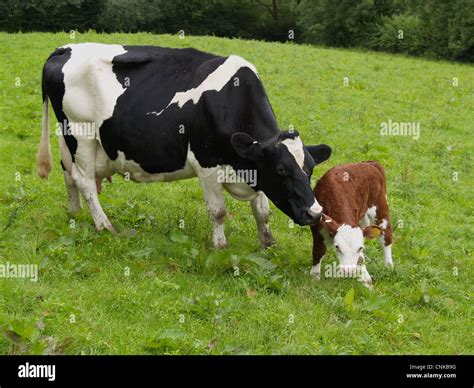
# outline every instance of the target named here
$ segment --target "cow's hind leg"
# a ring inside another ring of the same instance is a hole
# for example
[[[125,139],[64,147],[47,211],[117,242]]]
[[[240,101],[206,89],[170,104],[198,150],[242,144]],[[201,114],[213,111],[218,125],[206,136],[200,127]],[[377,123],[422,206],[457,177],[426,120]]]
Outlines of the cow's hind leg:
[[[78,146],[75,155],[75,160],[72,164],[71,169],[71,177],[82,195],[88,206],[96,228],[99,231],[105,228],[114,233],[116,232],[105,214],[100,204],[97,190],[95,173],[96,169],[95,161],[96,159],[97,141],[94,139],[87,139],[81,138],[78,142]]]
[[[63,172],[68,198],[68,209],[71,214],[74,215],[79,212],[82,208],[82,204],[80,198],[80,194],[79,190],[71,176],[68,171],[64,170]]]
[[[260,192],[257,197],[250,201],[253,214],[255,218],[260,241],[262,248],[267,248],[275,244],[275,241],[272,234],[268,223],[270,210],[268,199],[264,193]]]
[[[68,197],[68,209],[71,214],[74,215],[82,209],[82,205],[80,197],[80,193],[78,188],[71,175],[72,161],[71,153],[68,148],[64,139],[63,135],[59,135],[59,145],[61,156],[61,167],[63,171],[64,179]]]

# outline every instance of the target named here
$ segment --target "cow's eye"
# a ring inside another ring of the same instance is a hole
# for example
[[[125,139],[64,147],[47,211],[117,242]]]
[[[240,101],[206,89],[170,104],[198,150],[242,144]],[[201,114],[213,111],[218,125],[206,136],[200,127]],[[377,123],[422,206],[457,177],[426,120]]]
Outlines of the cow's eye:
[[[284,167],[282,166],[277,166],[277,172],[280,176],[284,176],[286,175],[286,171]]]
[[[363,251],[364,247],[360,247],[358,250],[359,254],[360,253]]]
[[[338,245],[335,245],[335,249],[339,252],[340,252],[340,249]]]

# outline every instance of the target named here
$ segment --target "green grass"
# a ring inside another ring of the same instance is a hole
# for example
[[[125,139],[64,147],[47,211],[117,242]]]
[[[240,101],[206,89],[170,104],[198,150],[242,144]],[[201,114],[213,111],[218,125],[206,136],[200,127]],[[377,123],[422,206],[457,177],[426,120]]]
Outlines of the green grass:
[[[0,151],[0,263],[39,264],[39,280],[0,279],[0,353],[137,354],[472,354],[474,350],[473,323],[472,191],[473,187],[473,66],[384,54],[215,38],[117,34],[78,34],[75,41],[191,47],[223,55],[237,54],[256,64],[282,129],[294,126],[307,144],[324,142],[334,147],[332,159],[315,169],[316,179],[333,165],[377,158],[386,168],[389,200],[394,226],[394,270],[385,269],[379,244],[367,242],[368,269],[375,281],[373,293],[351,279],[324,279],[318,283],[310,279],[312,238],[309,228],[289,227],[288,219],[272,206],[271,226],[278,246],[261,252],[249,204],[226,198],[229,214],[225,224],[230,249],[216,252],[211,247],[211,227],[197,180],[160,184],[133,184],[115,176],[112,184],[105,183],[100,203],[121,234],[95,233],[90,215],[85,211],[76,218],[76,227],[71,229],[57,143],[53,134],[54,169],[48,181],[41,181],[35,174],[35,159],[41,128],[41,68],[53,48],[71,42],[68,34],[0,34],[0,128],[1,132]],[[390,120],[420,122],[421,137],[380,136],[380,123]],[[322,262],[328,264],[337,259],[331,250]],[[185,221],[184,230],[178,229],[180,219]],[[349,85],[344,87],[343,78],[349,76]],[[453,87],[453,76],[460,82]]]

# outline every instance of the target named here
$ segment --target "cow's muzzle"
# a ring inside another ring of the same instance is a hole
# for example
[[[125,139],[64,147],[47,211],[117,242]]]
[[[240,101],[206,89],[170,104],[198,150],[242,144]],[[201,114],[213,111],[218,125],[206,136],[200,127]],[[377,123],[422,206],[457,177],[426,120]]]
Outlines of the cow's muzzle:
[[[301,225],[301,226],[318,224],[320,221],[322,217],[323,213],[321,212],[318,213],[308,208],[303,214],[299,220],[297,221],[295,220],[297,224]]]

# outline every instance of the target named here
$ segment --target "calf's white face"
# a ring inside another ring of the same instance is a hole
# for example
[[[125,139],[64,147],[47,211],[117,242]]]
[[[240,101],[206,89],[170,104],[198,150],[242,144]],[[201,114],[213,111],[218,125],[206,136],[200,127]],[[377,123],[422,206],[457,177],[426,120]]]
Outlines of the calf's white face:
[[[339,266],[342,271],[347,274],[354,274],[358,264],[364,264],[365,259],[364,254],[364,239],[371,239],[381,235],[381,227],[374,225],[370,225],[363,228],[346,224],[339,224],[327,215],[323,215],[322,225],[329,233],[332,239],[339,261]]]
[[[363,262],[364,258],[363,252],[364,246],[364,238],[362,229],[359,227],[352,227],[349,225],[344,224],[338,228],[334,236],[334,244],[340,264],[341,271],[352,273],[351,272],[355,271],[356,267],[359,262]]]

